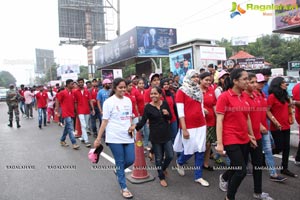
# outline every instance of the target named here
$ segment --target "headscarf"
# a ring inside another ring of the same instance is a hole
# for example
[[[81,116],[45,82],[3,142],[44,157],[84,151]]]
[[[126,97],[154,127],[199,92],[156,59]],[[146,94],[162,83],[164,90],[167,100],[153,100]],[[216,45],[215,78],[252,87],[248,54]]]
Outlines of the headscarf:
[[[188,96],[193,99],[202,103],[203,99],[203,95],[200,89],[200,88],[199,84],[191,80],[192,76],[195,76],[193,75],[198,74],[195,70],[191,69],[189,70],[188,70],[183,80],[183,84],[182,85],[179,89]]]

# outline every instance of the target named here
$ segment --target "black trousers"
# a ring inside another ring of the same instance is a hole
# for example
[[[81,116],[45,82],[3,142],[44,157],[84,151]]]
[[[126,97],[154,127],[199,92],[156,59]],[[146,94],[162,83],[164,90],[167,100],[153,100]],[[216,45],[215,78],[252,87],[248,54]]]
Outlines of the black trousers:
[[[254,188],[254,193],[261,194],[262,192],[262,172],[263,162],[262,143],[262,139],[260,139],[255,142],[257,142],[257,146],[255,149],[251,147],[250,148],[250,152],[251,160],[253,168],[253,172]]]
[[[273,149],[273,154],[278,154],[282,152],[282,165],[283,169],[288,169],[288,163],[290,148],[290,129],[286,130],[281,130],[271,131],[271,133],[273,137],[275,145],[275,149]]]
[[[249,143],[245,144],[236,144],[223,146],[230,160],[230,169],[226,171],[223,175],[223,180],[228,181],[228,185],[227,196],[230,200],[235,199],[235,195],[237,191],[238,188],[245,177],[246,175],[246,168],[249,152]]]

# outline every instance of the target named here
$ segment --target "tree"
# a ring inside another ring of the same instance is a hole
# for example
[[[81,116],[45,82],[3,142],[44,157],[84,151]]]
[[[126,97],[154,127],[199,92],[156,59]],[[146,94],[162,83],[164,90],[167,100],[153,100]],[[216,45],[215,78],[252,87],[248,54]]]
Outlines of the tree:
[[[15,78],[10,72],[6,71],[1,71],[0,74],[0,86],[3,87],[9,87],[9,84],[14,84],[14,85],[16,84],[16,80]]]

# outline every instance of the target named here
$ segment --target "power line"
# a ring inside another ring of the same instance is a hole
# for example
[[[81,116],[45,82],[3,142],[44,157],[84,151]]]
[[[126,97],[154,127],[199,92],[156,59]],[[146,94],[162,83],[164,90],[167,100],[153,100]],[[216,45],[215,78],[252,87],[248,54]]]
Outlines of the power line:
[[[227,13],[230,9],[231,8],[227,8],[223,10],[221,10],[212,14],[196,20],[188,22],[186,22],[182,25],[190,24],[201,21],[205,20],[205,19],[219,15],[225,12],[226,11]],[[249,2],[251,0],[248,0],[241,3],[242,4]]]
[[[216,2],[212,2],[214,3],[209,6],[203,9],[199,10],[191,15],[187,17],[186,17],[180,21],[174,24],[175,25],[176,25],[180,24],[184,22],[188,19],[197,15],[200,13],[203,13],[204,10],[204,12],[206,11],[210,8],[216,5],[221,2],[223,1],[217,0]]]

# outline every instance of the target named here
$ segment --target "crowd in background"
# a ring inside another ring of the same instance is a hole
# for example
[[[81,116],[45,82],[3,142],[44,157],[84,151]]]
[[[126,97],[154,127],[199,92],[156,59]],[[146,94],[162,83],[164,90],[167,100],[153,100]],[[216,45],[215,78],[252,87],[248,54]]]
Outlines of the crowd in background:
[[[226,199],[234,199],[240,185],[246,175],[247,171],[252,171],[254,185],[253,190],[253,197],[257,199],[272,199],[268,193],[263,192],[261,167],[267,165],[271,181],[280,182],[286,181],[287,177],[298,177],[288,169],[288,163],[290,148],[290,125],[294,123],[293,110],[295,110],[295,119],[299,124],[300,88],[299,83],[293,88],[293,100],[287,94],[287,84],[282,77],[276,77],[268,84],[271,73],[270,69],[263,69],[260,73],[254,74],[237,67],[234,69],[217,71],[217,67],[211,64],[208,68],[200,71],[188,70],[181,84],[178,77],[170,72],[167,77],[152,72],[148,80],[144,74],[140,77],[136,75],[132,75],[123,80],[122,78],[86,81],[80,77],[75,83],[72,79],[67,80],[63,88],[58,84],[46,87],[42,85],[30,88],[23,85],[17,91],[12,84],[8,93],[7,103],[9,108],[9,122],[8,126],[12,127],[12,114],[15,110],[17,128],[21,127],[19,121],[18,106],[24,119],[33,119],[33,107],[38,111],[37,125],[40,130],[53,121],[64,129],[59,143],[64,147],[68,147],[65,137],[69,136],[73,148],[77,150],[81,146],[76,142],[77,137],[87,148],[91,147],[90,136],[95,138],[94,147],[99,147],[103,138],[111,150],[116,161],[116,175],[124,198],[134,197],[127,188],[124,170],[134,162],[134,141],[135,131],[140,131],[142,135],[145,154],[155,162],[161,186],[167,187],[168,167],[174,158],[179,176],[185,176],[185,165],[190,158],[194,156],[194,181],[205,187],[210,186],[203,176],[208,176],[209,171],[214,171],[213,167],[208,164],[211,158],[219,165],[227,166],[228,170],[219,176],[219,187],[222,191],[227,192]],[[273,154],[282,153],[282,160],[279,176],[278,168],[275,164]],[[300,165],[300,152],[299,147],[294,163]],[[80,124],[80,135],[76,127],[76,123]],[[249,163],[253,164],[250,170]],[[203,169],[208,172],[203,174]]]

